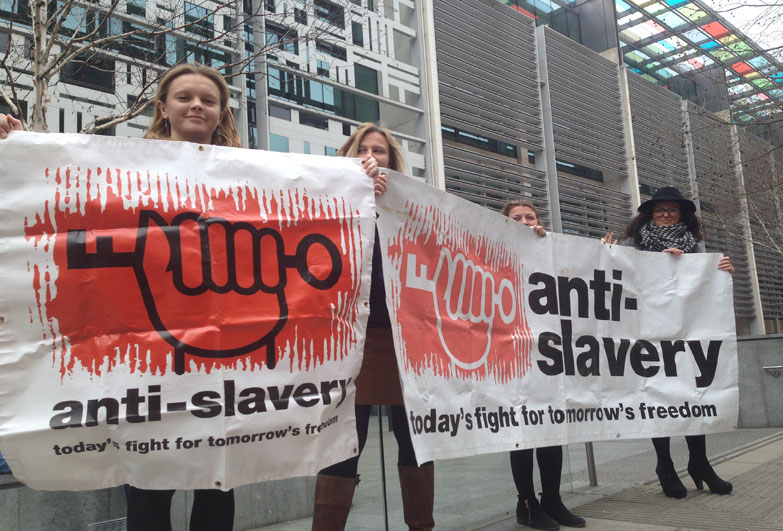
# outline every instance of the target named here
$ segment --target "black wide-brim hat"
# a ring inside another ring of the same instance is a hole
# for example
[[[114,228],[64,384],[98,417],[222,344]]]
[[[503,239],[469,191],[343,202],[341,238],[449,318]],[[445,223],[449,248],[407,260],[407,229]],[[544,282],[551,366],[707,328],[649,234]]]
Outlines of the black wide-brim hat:
[[[683,212],[692,214],[696,211],[696,207],[693,201],[686,199],[678,189],[674,187],[662,187],[653,194],[652,198],[643,202],[638,208],[638,212],[642,212],[652,208],[655,203],[660,202],[676,202],[680,204]]]

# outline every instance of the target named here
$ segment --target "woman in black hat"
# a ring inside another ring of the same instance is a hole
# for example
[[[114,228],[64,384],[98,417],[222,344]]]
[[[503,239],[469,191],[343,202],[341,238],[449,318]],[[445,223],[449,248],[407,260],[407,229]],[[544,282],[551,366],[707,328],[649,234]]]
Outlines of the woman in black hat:
[[[696,212],[695,204],[682,196],[679,190],[673,187],[665,187],[658,190],[651,199],[642,203],[638,209],[639,214],[632,219],[625,232],[626,239],[622,244],[631,245],[640,250],[663,252],[679,255],[686,253],[704,252],[701,224]],[[732,490],[732,484],[723,480],[715,473],[708,460],[704,435],[685,436],[690,453],[688,471],[699,490],[706,482],[712,493],[729,494]],[[687,495],[687,490],[676,473],[671,457],[669,437],[652,438],[657,456],[656,472],[666,497],[683,498]],[[734,274],[734,268],[728,256],[724,256],[719,262],[718,269]],[[614,242],[612,233],[603,238],[605,243]]]

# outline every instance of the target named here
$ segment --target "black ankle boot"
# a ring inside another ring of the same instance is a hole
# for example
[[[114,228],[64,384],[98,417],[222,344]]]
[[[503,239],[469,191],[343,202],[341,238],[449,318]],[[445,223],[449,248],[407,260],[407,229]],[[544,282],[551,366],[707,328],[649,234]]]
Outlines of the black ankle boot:
[[[563,503],[560,495],[546,495],[542,494],[541,499],[541,507],[547,515],[551,517],[561,525],[571,527],[585,527],[586,521],[582,518],[570,512]]]
[[[666,460],[658,460],[656,468],[656,473],[659,479],[662,489],[667,497],[678,498],[685,498],[687,495],[687,490],[678,476],[675,470],[673,463],[670,458]]]
[[[706,482],[711,492],[718,494],[728,494],[732,492],[733,487],[731,483],[721,479],[715,472],[706,458],[701,459],[689,459],[688,472],[692,478],[698,490],[703,490],[703,483]]]
[[[560,529],[559,524],[543,511],[537,499],[534,496],[528,499],[519,498],[516,510],[517,522],[522,525],[535,529],[542,530],[556,531]]]

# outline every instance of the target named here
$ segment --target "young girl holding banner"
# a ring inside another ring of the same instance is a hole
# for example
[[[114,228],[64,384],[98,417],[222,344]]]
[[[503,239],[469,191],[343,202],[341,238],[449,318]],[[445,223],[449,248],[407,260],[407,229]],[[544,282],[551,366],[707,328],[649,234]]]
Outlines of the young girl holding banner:
[[[213,68],[195,64],[183,64],[174,67],[164,74],[158,85],[155,112],[152,123],[144,138],[183,141],[232,147],[242,147],[231,111],[228,107],[229,89],[221,73]],[[132,531],[171,531],[170,517],[171,501],[175,490],[159,490],[141,489],[130,486],[127,492],[127,530]],[[190,531],[229,531],[233,530],[234,510],[234,499],[233,490],[226,492],[214,489],[195,490],[190,522]],[[0,138],[6,138],[10,130],[23,130],[22,122],[8,115],[0,114]]]
[[[199,143],[231,147],[241,147],[241,141],[229,105],[229,91],[227,83],[217,69],[196,64],[181,64],[170,69],[160,80],[156,96],[155,114],[145,138]],[[131,486],[128,491],[127,502],[127,530],[132,531],[171,531],[170,513],[172,497],[175,491],[142,489]],[[190,520],[190,531],[232,531],[234,518],[234,499],[233,490],[226,492],[214,489],[195,490]],[[376,193],[384,193],[386,180],[378,171],[378,163],[371,152],[366,154],[362,162],[365,172],[374,180]],[[24,130],[21,121],[9,115],[0,114],[0,138],[6,138],[11,130]]]
[[[703,238],[701,226],[694,203],[684,198],[679,190],[673,187],[663,187],[656,191],[652,198],[642,203],[638,209],[639,214],[632,219],[625,232],[626,240],[622,243],[641,250],[681,255],[685,253],[704,252],[699,247]],[[712,493],[729,494],[732,490],[732,484],[721,479],[711,467],[706,454],[706,439],[704,435],[686,436],[690,456],[687,470],[699,490],[705,481]],[[687,490],[678,476],[671,457],[669,437],[652,438],[657,457],[656,473],[666,497],[683,498],[687,496]],[[719,261],[718,269],[733,274],[734,268],[729,257],[725,256]],[[616,243],[611,232],[602,239],[606,243]]]
[[[560,496],[560,484],[563,456],[562,446],[549,446],[535,449],[541,478],[542,491],[540,504],[536,496],[533,480],[533,449],[517,450],[510,452],[511,469],[518,496],[516,512],[518,523],[535,529],[546,530],[559,530],[561,525],[572,527],[583,527],[587,524],[584,519],[570,512],[564,505]],[[502,211],[503,215],[532,228],[539,237],[544,237],[546,233],[534,204],[527,201],[515,201],[507,204]]]
[[[372,274],[370,294],[370,309],[362,368],[356,382],[356,421],[359,440],[359,455],[322,470],[317,477],[312,527],[313,531],[339,531],[344,529],[351,505],[355,487],[358,482],[358,461],[367,438],[371,405],[391,405],[394,435],[398,443],[398,467],[405,522],[411,530],[431,530],[434,526],[433,512],[434,492],[434,468],[432,462],[419,465],[414,452],[403,402],[389,315],[386,306],[380,247],[377,231],[372,259]],[[380,166],[397,171],[405,171],[400,147],[387,129],[370,123],[360,125],[338,152],[338,156],[355,157],[373,156]]]

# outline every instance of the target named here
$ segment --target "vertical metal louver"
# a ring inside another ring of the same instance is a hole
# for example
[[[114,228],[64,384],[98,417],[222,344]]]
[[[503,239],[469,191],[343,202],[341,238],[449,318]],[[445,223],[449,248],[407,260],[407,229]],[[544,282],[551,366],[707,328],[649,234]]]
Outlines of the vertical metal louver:
[[[689,103],[688,111],[692,140],[696,177],[701,205],[701,213],[706,235],[706,247],[708,252],[717,252],[730,256],[736,270],[734,277],[734,299],[736,316],[746,318],[754,318],[753,293],[745,244],[742,238],[741,208],[738,191],[733,153],[730,125],[718,117],[702,108]]]
[[[555,154],[558,164],[558,184],[563,232],[600,237],[608,231],[621,232],[631,218],[631,200],[628,194],[620,191],[619,183],[628,178],[621,98],[617,65],[575,42],[546,27],[544,33],[547,80],[551,109]],[[588,179],[570,175],[560,168],[578,165],[601,173],[601,180],[594,182]]]
[[[684,144],[682,106],[682,99],[676,94],[629,71],[628,75],[630,104],[632,114],[636,164],[639,183],[655,189],[666,186],[674,186],[690,196],[691,185],[689,175],[687,155]]]
[[[554,136],[557,157],[570,162],[627,176],[625,141],[623,131],[621,98],[618,75],[618,65],[547,27],[545,33],[550,96],[551,100]]]
[[[444,134],[444,159],[447,191],[497,211],[508,201],[523,197],[533,200],[546,216],[546,175],[528,162],[528,151],[539,152],[543,147],[533,20],[493,0],[439,0],[433,3],[442,122],[444,129],[458,131],[453,139]],[[486,146],[503,144],[504,148],[492,153]]]

